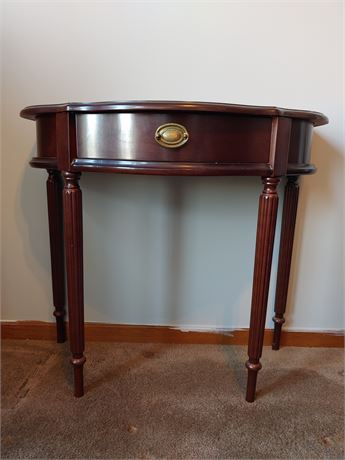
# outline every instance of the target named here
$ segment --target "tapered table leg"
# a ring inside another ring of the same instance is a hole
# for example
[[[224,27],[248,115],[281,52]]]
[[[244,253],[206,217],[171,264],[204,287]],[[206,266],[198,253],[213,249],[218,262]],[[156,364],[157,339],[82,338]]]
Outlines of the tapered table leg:
[[[52,285],[53,297],[53,303],[55,308],[54,313],[56,320],[57,342],[61,343],[66,340],[65,319],[65,283],[64,260],[63,227],[62,192],[62,183],[60,171],[55,170],[47,170],[49,175],[46,183],[47,189],[47,198],[50,242],[51,266]]]
[[[245,363],[248,370],[247,390],[246,399],[249,402],[253,402],[255,398],[256,383],[258,371],[261,369],[260,359],[262,352],[269,287],[271,268],[276,222],[278,203],[277,187],[279,183],[279,178],[263,178],[264,189],[260,196],[257,229],[253,284],[248,350],[249,360]]]
[[[272,350],[278,350],[280,346],[280,339],[282,326],[285,322],[284,315],[286,308],[292,254],[294,235],[299,193],[298,176],[290,176],[285,188],[284,203],[282,220],[278,268],[275,301],[275,314],[273,318],[274,324],[274,333],[272,345]]]
[[[69,336],[71,353],[72,353],[71,361],[74,371],[74,396],[79,397],[84,395],[83,382],[83,366],[86,360],[83,354],[84,350],[84,312],[83,289],[83,241],[82,218],[82,195],[79,185],[80,173],[63,172],[65,182],[63,195],[64,213],[64,227],[66,259],[69,324]]]

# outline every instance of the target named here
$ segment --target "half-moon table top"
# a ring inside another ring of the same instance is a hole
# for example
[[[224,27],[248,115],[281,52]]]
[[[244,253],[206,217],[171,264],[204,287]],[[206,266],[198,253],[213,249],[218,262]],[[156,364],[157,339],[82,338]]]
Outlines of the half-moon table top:
[[[269,116],[273,117],[276,116],[294,118],[307,120],[315,126],[323,125],[328,123],[328,118],[320,112],[304,110],[283,108],[272,106],[258,106],[208,102],[180,101],[107,101],[103,102],[70,102],[58,104],[36,105],[27,107],[20,112],[21,117],[34,120],[41,115],[60,112],[86,112],[90,113],[111,112],[140,112],[144,111],[153,112],[177,112],[181,111],[188,112],[206,112],[236,114],[242,115]]]

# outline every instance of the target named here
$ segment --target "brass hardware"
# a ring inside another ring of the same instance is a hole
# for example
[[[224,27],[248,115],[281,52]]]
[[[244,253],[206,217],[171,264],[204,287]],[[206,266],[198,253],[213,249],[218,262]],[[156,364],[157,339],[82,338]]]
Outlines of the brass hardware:
[[[175,123],[168,123],[162,125],[158,127],[155,133],[155,139],[161,146],[169,148],[176,148],[181,146],[185,144],[189,139],[189,135],[185,127],[179,124]]]

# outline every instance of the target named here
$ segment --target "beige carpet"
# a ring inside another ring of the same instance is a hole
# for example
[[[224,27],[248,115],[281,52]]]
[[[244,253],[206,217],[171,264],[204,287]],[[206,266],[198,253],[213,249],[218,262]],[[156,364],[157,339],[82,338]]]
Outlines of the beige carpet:
[[[82,399],[75,399],[71,394],[71,370],[68,361],[68,345],[40,341],[22,341],[6,340],[2,346],[2,458],[41,459],[62,458],[66,459],[127,458],[139,459],[182,458],[186,459],[281,458],[298,459],[331,458],[344,459],[344,357],[342,349],[302,348],[284,348],[277,352],[264,348],[263,369],[259,373],[257,401],[251,405],[244,401],[246,374],[244,363],[246,356],[246,347],[207,345],[177,345],[106,343],[88,343],[85,369],[86,393]]]

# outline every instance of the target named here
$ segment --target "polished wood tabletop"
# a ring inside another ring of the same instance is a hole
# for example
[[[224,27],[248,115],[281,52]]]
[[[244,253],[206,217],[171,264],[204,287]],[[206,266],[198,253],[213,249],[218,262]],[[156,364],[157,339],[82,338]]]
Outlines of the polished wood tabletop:
[[[94,172],[169,175],[261,176],[263,187],[259,201],[247,362],[248,375],[246,401],[254,402],[256,385],[262,351],[278,204],[277,189],[282,177],[287,176],[285,188],[275,302],[273,349],[278,350],[286,306],[299,190],[298,180],[300,175],[312,174],[317,170],[310,160],[313,128],[329,123],[327,117],[319,112],[279,108],[218,103],[161,101],[110,102],[74,103],[29,106],[22,110],[20,116],[36,121],[37,143],[37,154],[29,163],[34,167],[48,169],[47,191],[54,312],[57,328],[57,342],[66,341],[65,320],[65,271],[67,276],[68,320],[71,357],[74,373],[74,393],[78,398],[84,394],[83,367],[85,362],[83,260],[82,195],[79,183],[82,172]]]

